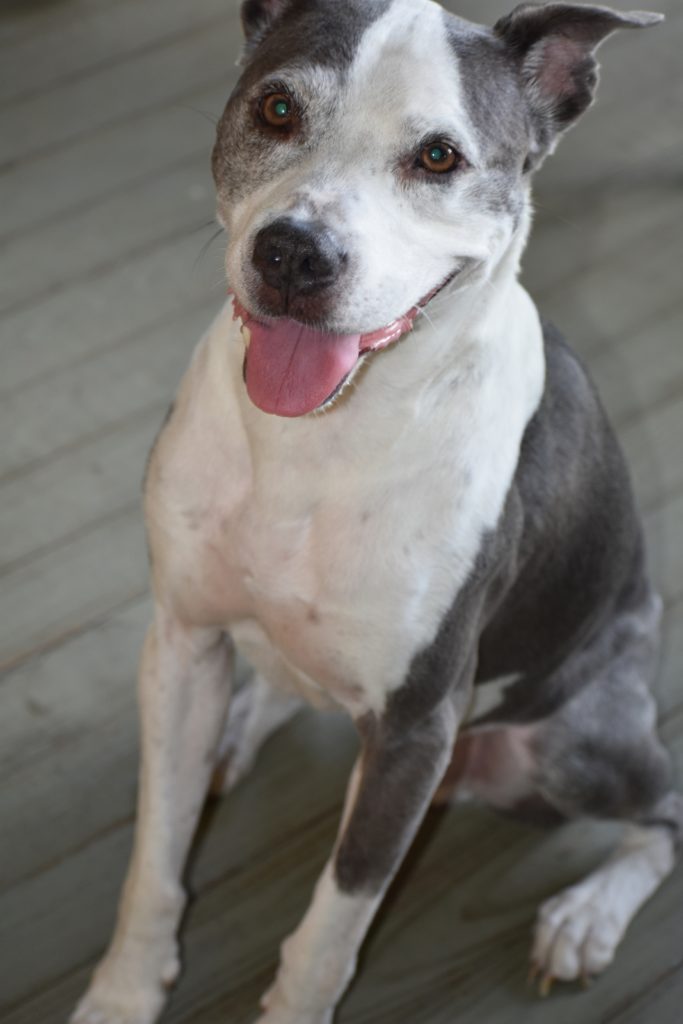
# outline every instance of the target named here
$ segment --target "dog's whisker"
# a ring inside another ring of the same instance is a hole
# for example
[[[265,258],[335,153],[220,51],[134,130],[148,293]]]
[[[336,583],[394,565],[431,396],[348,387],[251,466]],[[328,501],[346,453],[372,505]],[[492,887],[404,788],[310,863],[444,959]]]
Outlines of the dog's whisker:
[[[202,246],[193,264],[193,269],[195,269],[206,254],[211,246],[224,231],[223,227],[219,227]]]
[[[219,118],[209,112],[185,103],[177,104],[178,108],[186,110],[196,114],[202,117],[216,127],[219,122]]]

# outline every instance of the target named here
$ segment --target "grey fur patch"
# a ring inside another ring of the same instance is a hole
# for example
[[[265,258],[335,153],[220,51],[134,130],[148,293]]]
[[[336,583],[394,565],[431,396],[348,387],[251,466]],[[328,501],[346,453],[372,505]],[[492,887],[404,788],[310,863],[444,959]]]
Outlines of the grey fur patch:
[[[259,33],[257,44],[249,51],[243,72],[218,123],[216,140],[212,154],[212,172],[220,193],[229,203],[284,170],[287,164],[301,158],[296,147],[282,147],[278,142],[246,128],[253,91],[266,80],[276,80],[281,69],[326,67],[343,78],[353,59],[364,33],[391,5],[392,0],[347,0],[343,4],[332,0],[293,0],[285,5],[269,31]]]
[[[624,460],[599,399],[581,364],[554,329],[545,325],[546,383],[543,399],[524,436],[517,471],[499,530],[504,537],[519,534],[519,542],[506,544],[510,586],[500,590],[479,640],[478,682],[518,674],[520,678],[508,688],[502,708],[487,718],[504,721],[526,722],[548,717],[590,679],[590,673],[563,672],[563,666],[581,650],[589,661],[600,633],[618,613],[641,608],[651,593],[645,569],[642,533]]]
[[[526,104],[516,65],[504,41],[490,29],[470,23],[453,15],[446,15],[446,30],[449,43],[457,61],[461,85],[470,120],[477,134],[477,138],[486,166],[491,169],[515,175],[521,172],[529,148],[530,127]]]
[[[351,64],[364,32],[389,8],[393,0],[331,0],[289,0],[273,27],[262,39],[249,58],[243,79],[249,82],[271,72],[274,67],[297,63],[330,68],[342,72]]]
[[[470,122],[475,129],[483,164],[471,187],[478,206],[494,214],[509,214],[516,228],[525,200],[521,180],[529,151],[531,134],[526,102],[520,86],[519,75],[506,45],[492,30],[472,24],[453,15],[446,15],[445,25],[448,40],[457,62],[461,86]]]
[[[383,890],[398,867],[438,783],[454,738],[442,707],[437,706],[425,714],[409,730],[396,729],[389,716],[378,720],[370,714],[358,723],[363,741],[361,768],[362,776],[354,806],[335,855],[335,876],[340,889],[347,894],[362,892],[375,894]]]
[[[397,866],[406,847],[406,834],[429,802],[445,768],[454,738],[447,730],[444,709],[450,704],[455,710],[455,721],[461,721],[470,698],[476,667],[476,647],[488,587],[494,585],[502,552],[498,549],[501,534],[493,533],[486,537],[472,574],[443,621],[434,642],[412,660],[406,683],[390,697],[381,719],[368,716],[359,723],[363,744],[360,791],[334,860],[338,886],[345,892],[379,892]]]

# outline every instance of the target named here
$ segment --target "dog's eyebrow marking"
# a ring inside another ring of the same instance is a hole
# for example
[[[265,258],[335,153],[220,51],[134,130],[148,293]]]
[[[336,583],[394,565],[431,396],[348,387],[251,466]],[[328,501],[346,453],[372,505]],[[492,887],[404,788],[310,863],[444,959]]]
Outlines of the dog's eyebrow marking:
[[[407,112],[407,123],[419,124],[418,134],[423,134],[425,110],[434,123],[448,124],[460,147],[469,160],[476,162],[479,156],[478,141],[464,96],[457,56],[450,45],[445,11],[436,5],[417,8],[411,0],[394,0],[392,6],[367,29],[361,40],[354,60],[349,70],[348,92],[361,94],[365,99],[374,92],[382,99],[382,107],[386,111],[385,97],[392,96],[392,107]],[[431,69],[428,77],[420,73],[426,65]]]
[[[528,134],[517,77],[513,73],[501,42],[490,30],[472,24],[454,15],[444,14],[448,45],[459,67],[463,102],[476,135],[483,163],[507,170],[519,164],[528,147]]]

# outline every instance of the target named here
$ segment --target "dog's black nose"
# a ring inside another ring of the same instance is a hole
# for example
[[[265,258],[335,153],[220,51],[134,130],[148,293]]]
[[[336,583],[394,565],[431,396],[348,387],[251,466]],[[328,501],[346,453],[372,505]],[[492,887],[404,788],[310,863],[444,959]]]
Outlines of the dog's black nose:
[[[283,218],[262,229],[256,236],[253,253],[253,262],[265,283],[287,296],[312,294],[334,283],[340,275],[346,259],[345,255],[332,234],[324,225],[314,222],[305,223]]]

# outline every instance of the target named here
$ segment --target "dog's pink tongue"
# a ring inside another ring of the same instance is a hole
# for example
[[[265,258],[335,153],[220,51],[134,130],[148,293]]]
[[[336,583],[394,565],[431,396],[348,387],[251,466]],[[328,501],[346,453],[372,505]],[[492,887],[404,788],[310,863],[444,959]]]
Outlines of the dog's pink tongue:
[[[246,388],[253,403],[265,412],[290,417],[300,416],[314,410],[330,397],[353,367],[359,357],[360,335],[337,335],[320,332],[291,320],[278,320],[269,325],[251,321],[248,326],[251,336],[246,359]]]

